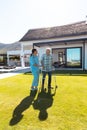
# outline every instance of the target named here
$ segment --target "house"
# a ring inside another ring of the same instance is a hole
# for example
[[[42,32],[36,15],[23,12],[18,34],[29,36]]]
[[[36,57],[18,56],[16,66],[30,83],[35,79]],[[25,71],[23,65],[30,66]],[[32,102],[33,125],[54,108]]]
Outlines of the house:
[[[83,21],[79,22],[71,24],[61,26],[53,27],[46,28],[34,29],[29,30],[20,40],[19,42],[21,43],[21,60],[22,66],[26,66],[24,64],[24,52],[23,50],[24,46],[28,45],[30,47],[30,51],[33,48],[37,48],[39,52],[39,57],[41,58],[42,55],[45,51],[46,47],[50,47],[52,49],[53,59],[54,64],[56,68],[60,68],[67,69],[67,68],[74,69],[78,69],[87,70],[87,23],[86,21]]]

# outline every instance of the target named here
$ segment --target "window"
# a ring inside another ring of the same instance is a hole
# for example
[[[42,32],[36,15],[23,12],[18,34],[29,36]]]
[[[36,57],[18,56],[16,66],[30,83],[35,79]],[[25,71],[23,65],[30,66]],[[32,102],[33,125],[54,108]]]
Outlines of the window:
[[[81,48],[67,48],[66,51],[66,60],[67,64],[66,62],[67,67],[81,67],[82,66],[81,63],[82,63],[81,60],[82,60],[81,56],[82,58],[81,53]]]
[[[3,56],[0,56],[0,62],[3,62],[4,60]]]
[[[4,54],[0,54],[0,65],[6,65],[7,63],[7,56]]]

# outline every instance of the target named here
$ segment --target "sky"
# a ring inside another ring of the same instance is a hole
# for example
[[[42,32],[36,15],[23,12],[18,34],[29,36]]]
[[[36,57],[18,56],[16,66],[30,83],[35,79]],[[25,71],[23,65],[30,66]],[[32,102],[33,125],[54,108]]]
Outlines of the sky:
[[[19,41],[25,34],[29,29],[42,28],[47,27],[51,27],[64,25],[73,23],[86,20],[87,10],[87,0],[0,0],[0,43],[5,43],[5,44],[9,43],[13,43]]]
[[[80,61],[80,50],[81,52],[80,48],[69,48],[71,49],[67,49],[67,60],[68,62],[73,60],[77,60]]]

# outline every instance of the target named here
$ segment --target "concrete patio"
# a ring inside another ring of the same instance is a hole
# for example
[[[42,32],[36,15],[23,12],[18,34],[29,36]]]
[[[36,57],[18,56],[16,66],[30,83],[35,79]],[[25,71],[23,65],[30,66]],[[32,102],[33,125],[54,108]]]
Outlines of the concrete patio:
[[[14,69],[0,69],[0,79],[8,78],[9,77],[17,75],[21,73],[29,72],[30,71],[30,67],[17,67]]]

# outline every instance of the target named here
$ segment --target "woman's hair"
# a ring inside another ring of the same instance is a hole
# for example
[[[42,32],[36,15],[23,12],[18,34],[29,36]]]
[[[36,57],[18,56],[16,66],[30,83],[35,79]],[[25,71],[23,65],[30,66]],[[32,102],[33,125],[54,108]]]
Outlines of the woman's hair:
[[[31,57],[33,55],[35,51],[38,51],[36,49],[32,49]]]

